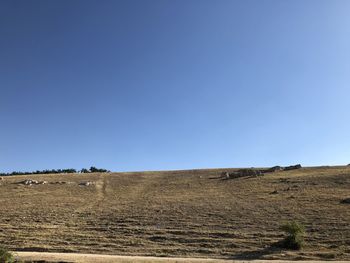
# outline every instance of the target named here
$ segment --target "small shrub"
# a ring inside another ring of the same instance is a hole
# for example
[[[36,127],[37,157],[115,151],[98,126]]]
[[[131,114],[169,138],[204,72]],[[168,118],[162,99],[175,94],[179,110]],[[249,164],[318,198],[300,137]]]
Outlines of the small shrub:
[[[350,198],[346,198],[340,201],[342,202],[339,203],[344,204],[350,204]]]
[[[8,250],[4,248],[0,248],[0,263],[11,263],[15,262],[14,257]]]
[[[280,243],[281,247],[288,249],[299,250],[303,247],[304,243],[304,241],[305,229],[303,225],[295,221],[291,221],[293,222],[288,222],[283,225],[279,228],[287,234],[287,237]]]

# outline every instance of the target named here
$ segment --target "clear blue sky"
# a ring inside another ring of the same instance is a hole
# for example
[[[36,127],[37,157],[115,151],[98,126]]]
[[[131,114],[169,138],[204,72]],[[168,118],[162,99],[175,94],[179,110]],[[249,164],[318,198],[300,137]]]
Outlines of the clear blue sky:
[[[303,165],[350,164],[350,1],[330,0],[241,0],[185,0],[63,1],[25,1],[2,0],[0,7],[0,171],[27,170],[95,166],[116,171],[176,169],[216,167],[239,167],[285,165],[299,163]]]

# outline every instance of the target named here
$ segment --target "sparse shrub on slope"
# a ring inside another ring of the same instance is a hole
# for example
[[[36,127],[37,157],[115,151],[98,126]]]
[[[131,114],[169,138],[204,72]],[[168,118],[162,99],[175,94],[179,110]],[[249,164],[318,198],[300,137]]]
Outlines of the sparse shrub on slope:
[[[344,204],[350,204],[350,198],[346,198],[340,201],[342,202],[339,203]]]
[[[108,170],[104,169],[99,169],[95,167],[92,166],[90,169],[90,172],[93,173],[97,173],[98,172],[103,173],[110,172]]]
[[[14,256],[6,249],[4,248],[0,248],[0,263],[11,263],[15,262]]]
[[[284,240],[280,242],[280,246],[287,249],[299,250],[303,247],[304,243],[304,241],[305,229],[303,225],[295,221],[291,221],[293,222],[288,222],[284,224],[279,228],[287,234],[287,235]]]

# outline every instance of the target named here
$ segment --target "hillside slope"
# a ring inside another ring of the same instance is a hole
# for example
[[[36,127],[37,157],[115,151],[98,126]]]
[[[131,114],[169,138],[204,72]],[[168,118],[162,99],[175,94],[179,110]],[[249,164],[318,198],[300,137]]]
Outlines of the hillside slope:
[[[128,255],[246,259],[254,258],[267,259],[327,259],[350,260],[350,204],[340,204],[341,199],[350,197],[350,167],[321,167],[271,173],[264,176],[223,180],[220,175],[224,169],[100,174],[50,175],[15,176],[6,178],[0,182],[0,243],[13,250],[25,251],[71,252]],[[271,245],[284,237],[279,228],[281,223],[294,219],[301,222],[307,227],[306,249],[298,252],[278,250]],[[27,178],[48,181],[48,184],[27,186],[17,183]],[[93,181],[91,186],[79,186],[82,181]]]

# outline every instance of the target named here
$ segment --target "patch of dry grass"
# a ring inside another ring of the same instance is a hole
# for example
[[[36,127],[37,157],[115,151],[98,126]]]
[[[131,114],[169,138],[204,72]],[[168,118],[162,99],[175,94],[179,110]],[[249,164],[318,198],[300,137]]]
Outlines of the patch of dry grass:
[[[11,250],[61,252],[98,253],[103,254],[185,257],[285,259],[327,259],[350,260],[350,206],[339,202],[350,195],[350,167],[321,167],[273,173],[261,177],[224,180],[218,177],[224,169],[134,173],[49,175],[16,176],[5,178],[0,184],[0,242]],[[284,234],[279,230],[280,224],[289,220],[296,220],[304,224],[307,232],[305,249],[301,251],[285,251],[274,248],[273,244],[282,239]],[[62,181],[72,182],[69,184],[53,184],[26,186],[15,183],[27,178],[51,182]],[[83,187],[77,184],[82,181],[95,181],[94,185]]]

